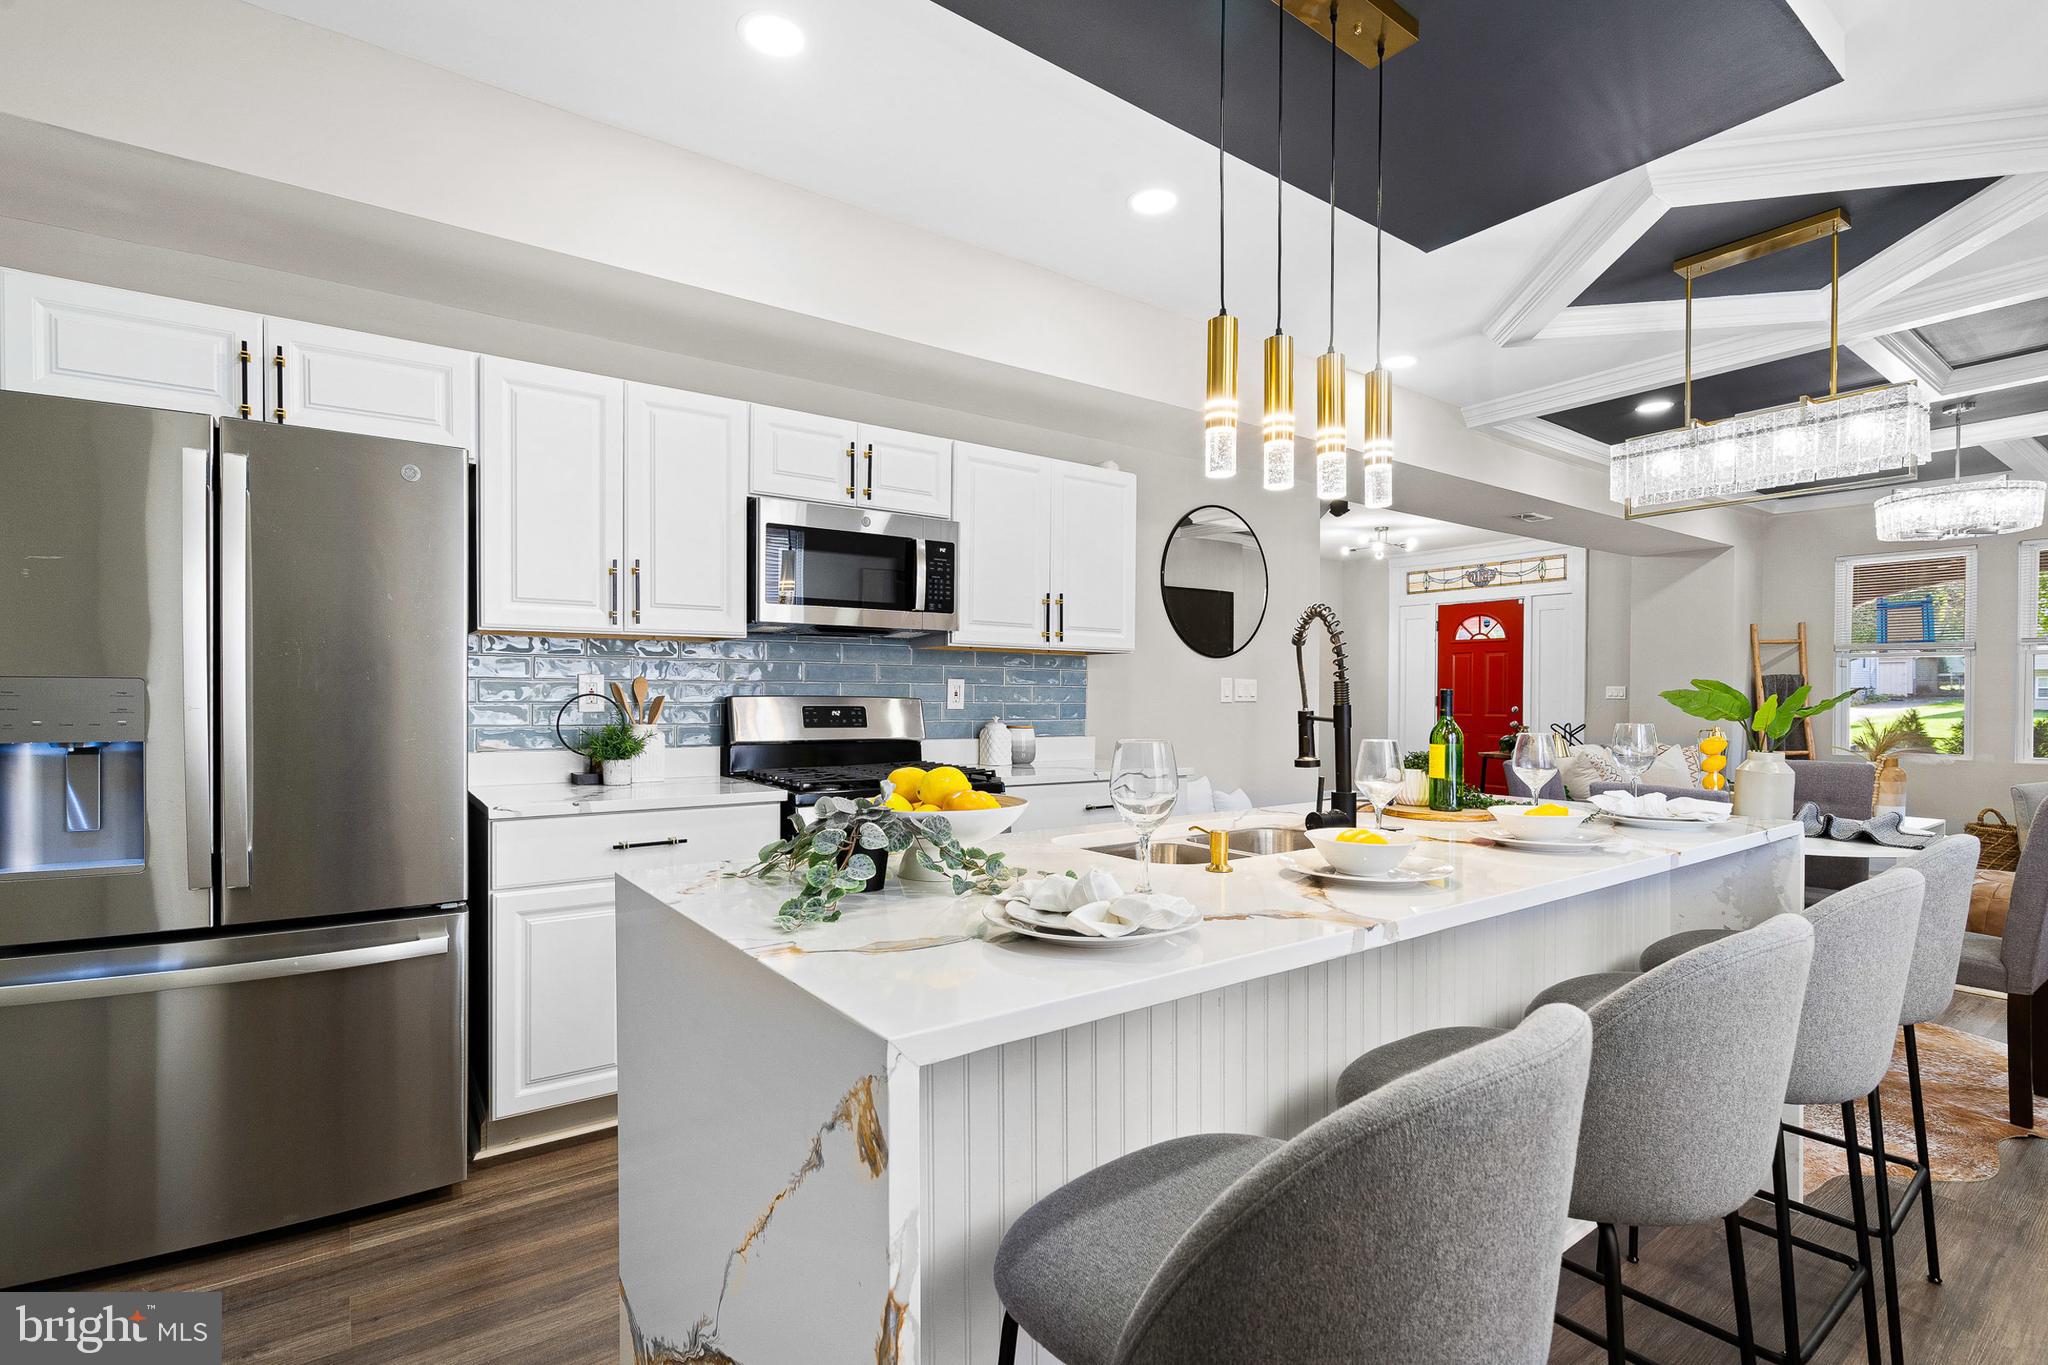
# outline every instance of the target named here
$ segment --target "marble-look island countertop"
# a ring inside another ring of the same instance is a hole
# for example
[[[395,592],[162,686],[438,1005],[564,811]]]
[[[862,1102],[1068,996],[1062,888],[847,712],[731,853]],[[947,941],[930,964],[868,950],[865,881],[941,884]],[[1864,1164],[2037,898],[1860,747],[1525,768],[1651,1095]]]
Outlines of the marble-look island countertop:
[[[1187,896],[1205,918],[1199,930],[1154,942],[1064,945],[1006,933],[987,921],[988,896],[955,897],[940,883],[905,881],[894,870],[883,892],[848,897],[840,921],[783,931],[773,923],[787,885],[726,877],[701,866],[667,879],[650,875],[629,881],[920,1066],[1617,886],[1801,837],[1797,824],[1765,826],[1733,819],[1698,831],[1621,830],[1599,851],[1538,852],[1474,843],[1486,826],[1416,825],[1426,836],[1411,859],[1449,863],[1453,872],[1443,882],[1381,887],[1348,887],[1306,879],[1286,868],[1280,856],[1234,856],[1230,875],[1211,874],[1201,865],[1154,866],[1153,889]],[[1093,851],[1092,846],[1130,842],[1130,831],[1114,826],[1067,834],[1040,832],[985,841],[1027,873],[1105,868],[1129,889],[1138,869],[1130,859]],[[1303,806],[1241,813],[1232,827],[1301,826]],[[1162,828],[1160,842],[1186,837],[1188,823]]]

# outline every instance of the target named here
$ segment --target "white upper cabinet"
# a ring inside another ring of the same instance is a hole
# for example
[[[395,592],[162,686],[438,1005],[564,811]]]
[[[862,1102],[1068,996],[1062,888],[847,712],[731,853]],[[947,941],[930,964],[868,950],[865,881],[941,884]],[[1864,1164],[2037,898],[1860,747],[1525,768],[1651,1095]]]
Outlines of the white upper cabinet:
[[[748,405],[741,402],[634,383],[626,385],[625,483],[628,627],[660,635],[744,635],[746,627],[745,531]]]
[[[256,414],[264,386],[254,354],[263,344],[263,320],[260,315],[15,271],[4,271],[0,281],[0,388],[232,417]]]
[[[751,409],[750,460],[750,488],[756,494],[816,501],[846,501],[858,494],[857,423],[758,405]]]
[[[750,488],[754,494],[826,502],[853,502],[883,510],[941,517],[952,516],[953,443],[949,440],[756,404],[752,409],[750,440]]]
[[[382,437],[476,449],[477,359],[473,353],[307,323],[271,318],[264,321],[263,366],[267,399],[260,415],[267,420]]]
[[[631,628],[622,618],[628,589],[623,573],[623,418],[626,385],[620,380],[486,356],[479,362],[480,418],[477,464],[478,629],[568,634],[615,633]]]
[[[1135,649],[1136,481],[1132,473],[1056,462],[1052,495],[1050,584],[1053,595],[1053,647],[1104,652]]]
[[[856,440],[860,456],[859,503],[884,510],[947,518],[953,514],[953,441],[863,424],[857,429]]]
[[[956,644],[1043,649],[1051,647],[1050,569],[1053,463],[1041,457],[962,442],[956,445],[955,507],[960,528],[958,599],[959,626],[949,637]]]

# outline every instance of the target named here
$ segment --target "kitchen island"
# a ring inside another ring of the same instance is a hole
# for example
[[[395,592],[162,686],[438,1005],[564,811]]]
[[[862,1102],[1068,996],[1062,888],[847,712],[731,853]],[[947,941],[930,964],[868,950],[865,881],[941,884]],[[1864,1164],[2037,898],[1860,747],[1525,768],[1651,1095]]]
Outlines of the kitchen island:
[[[990,901],[892,877],[884,892],[849,898],[841,921],[788,933],[773,924],[784,890],[704,867],[618,881],[622,1360],[751,1365],[844,1361],[993,1362],[1001,1312],[990,1277],[1001,1234],[1033,1201],[1103,1161],[1159,1140],[1207,1130],[1291,1136],[1329,1112],[1335,1079],[1348,1061],[1382,1042],[1443,1024],[1512,1024],[1532,995],[1565,976],[1632,966],[1641,947],[1677,929],[1746,926],[1801,905],[1800,827],[1732,821],[1699,832],[1623,831],[1603,851],[1535,852],[1472,843],[1463,831],[1420,846],[1453,868],[1443,883],[1349,889],[1302,880],[1275,856],[1237,858],[1228,876],[1195,864],[1154,867],[1154,888],[1190,897],[1205,917],[1197,931],[1150,943],[1067,946],[1006,934],[983,917]],[[993,840],[1015,867],[1042,872],[1104,868],[1133,884],[1132,862],[1091,848],[1129,839],[1116,828]],[[1300,811],[1258,811],[1238,824],[1300,826]],[[1026,1342],[1019,1359],[1051,1360]]]

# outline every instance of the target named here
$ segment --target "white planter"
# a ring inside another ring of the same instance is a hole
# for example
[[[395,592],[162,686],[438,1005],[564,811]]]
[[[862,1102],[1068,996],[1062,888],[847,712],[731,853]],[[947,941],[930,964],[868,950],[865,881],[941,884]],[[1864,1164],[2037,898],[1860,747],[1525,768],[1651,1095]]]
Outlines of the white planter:
[[[1793,817],[1795,775],[1779,754],[1753,751],[1736,769],[1734,775],[1733,810],[1736,815],[1767,822],[1785,822]]]
[[[601,764],[602,784],[608,786],[617,786],[630,785],[634,782],[636,759],[606,761]]]
[[[1400,794],[1397,799],[1403,804],[1414,806],[1426,806],[1428,802],[1428,778],[1425,771],[1412,769],[1404,769]]]
[[[658,726],[649,724],[635,724],[633,728],[634,734],[646,742],[640,756],[633,760],[633,782],[658,782],[666,779],[667,769],[665,739]]]

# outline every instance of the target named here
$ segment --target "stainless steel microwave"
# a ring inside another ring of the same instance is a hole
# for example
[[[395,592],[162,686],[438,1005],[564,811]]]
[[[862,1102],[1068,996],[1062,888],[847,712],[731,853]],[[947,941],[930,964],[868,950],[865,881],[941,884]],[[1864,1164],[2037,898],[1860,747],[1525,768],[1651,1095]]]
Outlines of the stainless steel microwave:
[[[846,632],[908,636],[956,629],[955,582],[958,533],[953,521],[844,505],[753,497],[749,502],[750,562],[750,629],[760,632]]]

